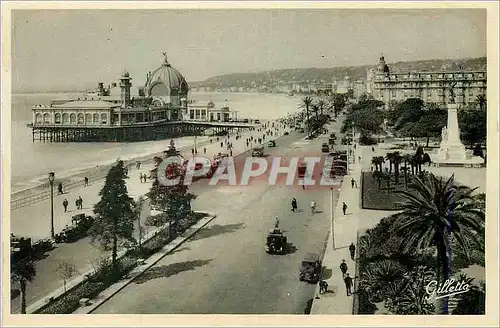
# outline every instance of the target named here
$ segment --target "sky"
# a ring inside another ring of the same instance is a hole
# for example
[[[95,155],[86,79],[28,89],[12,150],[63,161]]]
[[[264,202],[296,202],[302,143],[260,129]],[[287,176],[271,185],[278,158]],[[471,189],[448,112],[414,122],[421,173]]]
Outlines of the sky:
[[[118,78],[124,69],[131,73],[133,85],[143,85],[147,72],[156,69],[163,61],[162,52],[167,52],[170,64],[181,72],[188,81],[201,81],[213,76],[234,73],[256,72],[284,68],[322,68],[342,66],[376,65],[382,52],[388,63],[439,58],[448,59],[486,56],[486,9],[359,10],[345,9],[247,9],[91,10],[12,10],[12,92],[71,90],[95,85],[102,80],[106,85]]]

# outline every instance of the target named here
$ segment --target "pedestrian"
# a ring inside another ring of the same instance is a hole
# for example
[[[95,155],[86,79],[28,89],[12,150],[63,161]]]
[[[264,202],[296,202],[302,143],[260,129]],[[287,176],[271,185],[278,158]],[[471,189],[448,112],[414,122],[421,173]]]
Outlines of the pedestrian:
[[[305,184],[302,184],[302,189],[305,190]]]
[[[63,194],[63,186],[61,182],[58,184],[58,195],[61,194]]]
[[[205,147],[203,148],[204,154],[206,154],[206,148]]]
[[[233,156],[232,153],[233,155],[232,150],[231,148],[230,153],[231,158]]]
[[[361,156],[358,156],[358,163],[361,163]]]
[[[148,182],[147,181],[147,175],[145,174],[143,174],[144,183]]]
[[[223,148],[223,142],[221,142],[221,148]]]
[[[355,184],[355,180],[353,177],[351,180],[351,186],[353,189]]]
[[[372,151],[373,153],[374,151],[375,150],[373,146],[371,147]]]
[[[354,244],[355,243],[351,243],[349,247],[350,255],[351,255],[351,259],[354,260],[355,258],[355,252],[356,248]]]
[[[63,203],[62,203],[64,208],[64,212],[67,212],[68,207],[69,203],[68,203],[67,199],[64,199]]]
[[[292,209],[292,213],[293,212],[297,211],[297,200],[294,198],[293,198],[291,203],[292,207],[291,211]]]
[[[193,147],[192,149],[191,152],[192,150],[192,155],[196,154],[195,153],[195,151]]]
[[[346,273],[344,280],[346,286],[346,290],[347,296],[353,295],[352,294],[352,289],[353,281],[351,277],[350,277],[348,273]]]
[[[348,270],[348,267],[346,262],[344,261],[346,260],[342,260],[342,263],[340,265],[340,269],[342,273],[343,278],[344,278]]]
[[[140,161],[137,161],[137,169],[140,169],[141,163]]]
[[[211,138],[210,141],[211,145],[213,141],[212,140]]]
[[[194,153],[195,151],[195,155],[197,155],[197,148],[195,148]]]
[[[347,206],[345,202],[343,202],[342,211],[343,209],[343,214],[346,215]]]
[[[79,205],[80,209],[83,209],[83,200],[81,196],[79,196],[78,201],[79,201]]]
[[[89,178],[85,177],[84,176],[83,181],[85,182],[85,186],[86,188],[89,184]]]
[[[140,173],[140,182],[143,183],[143,175],[144,174]]]
[[[312,201],[310,205],[311,209],[311,214],[314,214],[315,213],[316,205],[315,201]]]
[[[321,294],[326,293],[328,289],[328,283],[326,281],[322,280],[321,280],[319,284],[320,289],[319,292]]]
[[[79,203],[79,199],[78,198],[75,200],[75,204],[78,211],[80,208]]]

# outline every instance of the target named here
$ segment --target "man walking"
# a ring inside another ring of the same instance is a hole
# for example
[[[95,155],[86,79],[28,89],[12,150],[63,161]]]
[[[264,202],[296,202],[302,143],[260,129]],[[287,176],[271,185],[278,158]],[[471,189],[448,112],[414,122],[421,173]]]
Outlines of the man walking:
[[[346,262],[344,261],[346,260],[342,260],[342,263],[340,265],[340,269],[342,273],[343,278],[344,278],[348,270],[348,267]]]
[[[88,177],[84,176],[86,177],[84,177],[85,187],[89,185],[89,181]]]
[[[292,212],[296,212],[297,208],[297,200],[294,198],[293,198],[291,203],[292,207]]]
[[[351,179],[351,184],[352,188],[354,188],[356,184],[356,182],[354,178]]]
[[[206,154],[206,148],[205,147],[203,148],[204,154]]]
[[[352,291],[353,281],[351,277],[350,277],[348,273],[346,273],[344,280],[346,286],[346,290],[347,296],[348,296],[352,295]]]
[[[67,212],[68,207],[69,203],[68,203],[67,199],[64,199],[63,203],[62,203],[64,208],[64,212]]]
[[[351,259],[354,260],[355,256],[355,252],[356,248],[354,244],[355,243],[351,243],[349,247],[350,255],[351,255]]]
[[[345,202],[343,202],[342,211],[343,209],[343,214],[346,215],[347,206]]]

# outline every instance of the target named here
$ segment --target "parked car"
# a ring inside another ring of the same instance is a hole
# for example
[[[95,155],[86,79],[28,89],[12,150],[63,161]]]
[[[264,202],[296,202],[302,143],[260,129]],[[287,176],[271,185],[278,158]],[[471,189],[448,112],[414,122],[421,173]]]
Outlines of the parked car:
[[[305,281],[311,283],[316,283],[319,281],[322,269],[322,264],[319,255],[314,253],[308,253],[304,258],[301,264],[301,267],[299,275],[299,281]]]
[[[264,156],[264,147],[257,147],[253,149],[252,154],[253,157],[260,157]]]
[[[322,152],[325,153],[329,153],[330,150],[329,147],[328,143],[323,143],[321,149]]]

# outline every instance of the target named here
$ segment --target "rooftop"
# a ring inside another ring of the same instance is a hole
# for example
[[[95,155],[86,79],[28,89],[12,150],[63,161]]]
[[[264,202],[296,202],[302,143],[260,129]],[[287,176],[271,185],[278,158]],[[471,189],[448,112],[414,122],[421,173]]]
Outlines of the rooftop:
[[[73,101],[62,104],[53,105],[52,107],[55,108],[112,108],[119,107],[120,105],[100,100],[90,100],[85,101]]]

